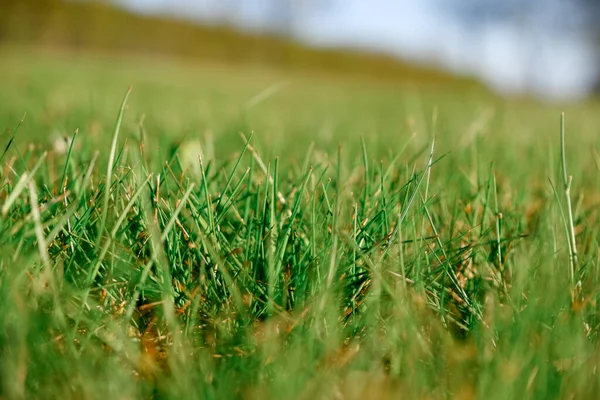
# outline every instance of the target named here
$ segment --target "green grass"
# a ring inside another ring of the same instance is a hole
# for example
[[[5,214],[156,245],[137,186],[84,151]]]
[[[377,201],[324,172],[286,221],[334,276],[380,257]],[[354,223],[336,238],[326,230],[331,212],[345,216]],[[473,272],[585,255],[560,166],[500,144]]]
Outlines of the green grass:
[[[502,100],[477,89],[447,91],[248,68],[5,51],[0,69],[0,124],[3,128],[0,183],[0,362],[2,398],[321,398],[325,399],[384,398],[462,399],[593,398],[600,391],[598,334],[600,175],[598,103],[546,105],[523,99]],[[562,143],[560,111],[567,112]],[[118,107],[131,84],[131,96]]]

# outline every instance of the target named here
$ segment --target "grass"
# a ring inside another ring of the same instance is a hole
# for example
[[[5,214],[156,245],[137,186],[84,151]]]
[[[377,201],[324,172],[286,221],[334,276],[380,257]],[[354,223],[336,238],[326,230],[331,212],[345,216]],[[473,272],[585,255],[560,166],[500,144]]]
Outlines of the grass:
[[[200,26],[191,21],[171,16],[133,13],[112,2],[92,1],[40,0],[3,0],[3,12],[0,16],[0,43],[5,44],[15,43],[39,47],[69,49],[73,51],[105,51],[113,53],[162,55],[190,60],[218,60],[222,62],[277,66],[285,70],[318,71],[331,73],[348,78],[370,76],[376,80],[419,81],[421,85],[450,86],[473,86],[478,84],[474,79],[460,78],[433,68],[404,63],[390,56],[332,48],[318,49],[306,46],[281,36],[258,31],[242,33],[231,28],[217,25]],[[232,3],[221,10],[234,12]]]
[[[242,68],[32,53],[12,51],[1,66],[0,125],[7,128],[2,137],[0,204],[0,332],[1,398],[425,398],[593,398],[600,389],[598,371],[599,179],[597,103],[546,105],[523,99],[502,100],[475,89],[453,91]],[[131,96],[118,106],[130,84]]]

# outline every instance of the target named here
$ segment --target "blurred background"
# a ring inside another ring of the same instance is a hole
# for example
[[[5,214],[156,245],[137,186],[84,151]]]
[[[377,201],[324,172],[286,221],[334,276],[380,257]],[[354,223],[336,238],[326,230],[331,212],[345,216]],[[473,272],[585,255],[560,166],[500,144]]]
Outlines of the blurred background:
[[[381,79],[411,80],[424,83],[478,80],[499,93],[514,95],[526,94],[553,100],[572,100],[587,96],[600,89],[600,23],[600,2],[592,0],[232,0],[20,0],[2,0],[0,16],[0,43],[5,46],[24,45],[73,51],[92,50],[104,52],[123,52],[144,55],[265,65],[286,68],[363,75]]]

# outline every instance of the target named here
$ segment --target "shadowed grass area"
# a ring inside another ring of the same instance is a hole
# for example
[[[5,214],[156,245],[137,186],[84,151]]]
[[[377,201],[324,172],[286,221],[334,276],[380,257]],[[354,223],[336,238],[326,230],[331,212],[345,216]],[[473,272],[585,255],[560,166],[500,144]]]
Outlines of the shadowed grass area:
[[[31,53],[12,51],[1,67],[0,124],[3,128],[0,185],[0,342],[3,397],[10,398],[374,398],[593,398],[598,391],[598,185],[600,177],[597,130],[599,119],[595,102],[566,106],[564,157],[560,139],[560,108],[521,100],[501,100],[474,88],[453,91],[360,81],[328,80],[326,76],[213,66]],[[120,109],[119,102],[131,84],[134,90]]]

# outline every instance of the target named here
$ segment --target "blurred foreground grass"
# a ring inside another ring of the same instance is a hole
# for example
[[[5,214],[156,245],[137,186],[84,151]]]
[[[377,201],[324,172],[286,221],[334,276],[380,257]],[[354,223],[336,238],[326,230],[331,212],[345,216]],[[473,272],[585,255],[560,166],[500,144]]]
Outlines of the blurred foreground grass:
[[[9,398],[435,398],[594,398],[600,390],[598,333],[600,168],[597,103],[546,106],[525,100],[502,100],[475,88],[439,89],[264,69],[138,59],[31,52],[4,47],[0,75],[0,127],[4,128],[0,196],[0,337],[2,397]],[[572,184],[570,193],[577,261],[572,263],[571,227],[563,183],[559,121],[560,110],[567,113],[565,157]],[[115,121],[124,92],[133,84],[117,137]]]

